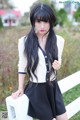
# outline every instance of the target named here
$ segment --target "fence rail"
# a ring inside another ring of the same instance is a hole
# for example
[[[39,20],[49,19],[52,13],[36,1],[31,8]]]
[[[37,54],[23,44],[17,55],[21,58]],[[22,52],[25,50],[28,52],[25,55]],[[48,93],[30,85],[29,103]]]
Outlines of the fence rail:
[[[66,92],[77,85],[80,84],[80,71],[77,72],[59,81],[58,83],[62,93],[65,93]],[[72,102],[66,106],[67,113],[68,117],[68,119],[75,115],[76,113],[80,111],[80,97],[79,97]]]

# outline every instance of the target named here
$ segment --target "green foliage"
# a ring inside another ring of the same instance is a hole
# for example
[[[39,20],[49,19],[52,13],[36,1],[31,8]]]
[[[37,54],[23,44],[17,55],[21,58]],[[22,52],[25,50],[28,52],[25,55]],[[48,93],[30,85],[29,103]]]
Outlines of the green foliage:
[[[76,86],[65,93],[64,92],[63,97],[65,105],[69,104],[70,103],[74,100],[78,98],[80,95],[80,85],[78,85]],[[80,112],[79,112],[76,114],[71,118],[69,119],[72,120],[79,120],[80,118]]]
[[[80,110],[79,112],[75,114],[72,118],[69,119],[71,120],[80,120]]]
[[[58,22],[61,26],[65,25],[63,24],[68,20],[66,11],[64,9],[60,9],[57,13],[58,18]]]
[[[74,17],[77,22],[80,22],[80,8],[79,6],[77,10],[74,14]]]
[[[2,20],[0,16],[0,28],[4,27],[3,26]]]
[[[50,0],[37,0],[41,3],[45,3],[49,5],[51,2]]]
[[[63,97],[65,105],[67,105],[76,99],[80,96],[80,85],[78,83],[78,85],[71,89],[65,93],[64,92]],[[75,95],[75,93],[76,93],[76,94]]]

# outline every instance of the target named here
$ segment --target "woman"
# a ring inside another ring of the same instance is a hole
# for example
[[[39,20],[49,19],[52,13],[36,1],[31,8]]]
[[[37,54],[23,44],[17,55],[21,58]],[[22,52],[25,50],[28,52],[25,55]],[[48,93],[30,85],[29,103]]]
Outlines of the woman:
[[[56,118],[56,120],[68,120],[66,113],[66,112],[62,98],[61,92],[58,85],[57,80],[56,72],[59,68],[60,70],[61,62],[61,57],[63,49],[64,43],[64,39],[60,36],[55,34],[54,30],[53,29],[54,23],[55,25],[56,18],[52,10],[48,5],[44,4],[39,4],[35,6],[34,6],[31,11],[30,14],[30,19],[32,27],[31,30],[28,35],[25,36],[19,39],[18,49],[19,51],[19,62],[18,66],[19,80],[19,86],[18,90],[14,93],[13,92],[12,97],[16,99],[24,94],[29,98],[28,115],[34,118],[37,118],[41,120],[51,120],[54,118]],[[24,91],[24,81],[26,73],[28,73],[29,77],[29,82]]]

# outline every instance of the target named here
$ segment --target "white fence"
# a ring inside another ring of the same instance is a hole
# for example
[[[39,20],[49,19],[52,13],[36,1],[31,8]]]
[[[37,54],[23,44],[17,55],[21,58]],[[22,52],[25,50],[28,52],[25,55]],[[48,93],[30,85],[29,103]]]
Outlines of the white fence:
[[[77,72],[59,81],[58,83],[62,93],[64,93],[77,85],[80,84],[80,71]],[[72,102],[66,106],[67,111],[68,119],[75,115],[76,113],[80,111],[80,97],[79,97]],[[76,94],[76,93],[75,92],[75,94]],[[68,99],[68,98],[67,97],[67,99]]]
[[[74,87],[79,84],[80,84],[80,71],[77,72],[59,81],[58,83],[61,90],[62,94]],[[66,107],[68,118],[69,119],[73,116],[78,112],[80,111],[80,97],[79,97],[76,99],[66,106]],[[15,101],[11,100],[9,101],[11,102],[10,106],[14,107],[14,109],[15,109],[14,105],[15,107],[14,102]],[[15,120],[15,118],[13,119],[9,119],[11,120]],[[19,102],[18,100],[17,103]],[[76,94],[76,93],[75,92],[75,94]],[[12,112],[13,112],[13,111],[12,110]],[[3,119],[2,118],[2,120],[3,120]],[[5,120],[6,120],[6,119],[5,118]],[[29,119],[28,118],[28,120],[29,120]]]

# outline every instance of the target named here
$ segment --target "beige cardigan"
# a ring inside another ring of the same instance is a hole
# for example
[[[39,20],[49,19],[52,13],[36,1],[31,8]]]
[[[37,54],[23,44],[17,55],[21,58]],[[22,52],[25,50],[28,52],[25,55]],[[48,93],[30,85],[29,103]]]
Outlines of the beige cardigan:
[[[43,54],[40,48],[38,48],[38,50],[39,62],[37,67],[35,71],[36,76],[37,74],[38,79],[38,83],[41,83],[46,82],[46,72],[47,72],[45,63],[45,59]],[[19,57],[18,68],[18,72],[24,74],[28,71],[26,70],[27,64],[27,59],[24,53],[24,37],[22,37],[19,39],[18,46]],[[64,41],[63,37],[59,36],[60,35],[55,35],[57,36],[57,40],[58,54],[58,60],[61,62],[62,53],[64,45]],[[32,73],[33,78],[33,82],[35,82],[36,84],[37,81],[33,74]],[[50,78],[52,79],[54,76],[54,80],[55,79],[54,75],[55,77],[54,73]],[[30,79],[32,82],[31,78]]]

